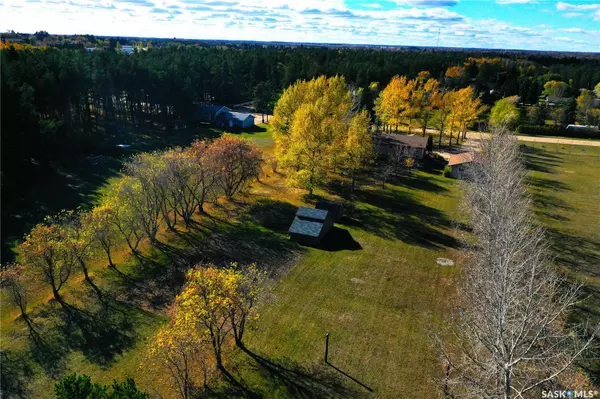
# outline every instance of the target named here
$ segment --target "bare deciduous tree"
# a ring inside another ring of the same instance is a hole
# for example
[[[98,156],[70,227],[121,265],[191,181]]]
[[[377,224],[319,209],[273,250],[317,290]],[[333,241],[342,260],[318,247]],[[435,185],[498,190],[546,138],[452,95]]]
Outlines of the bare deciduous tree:
[[[591,332],[566,326],[566,316],[578,302],[579,287],[568,287],[553,270],[543,231],[535,223],[531,209],[531,199],[526,193],[525,171],[521,163],[518,145],[505,129],[499,129],[482,145],[481,152],[474,154],[475,161],[470,174],[470,182],[465,184],[465,207],[470,218],[475,240],[468,246],[469,260],[459,285],[460,305],[455,313],[449,339],[440,346],[449,370],[445,380],[445,393],[451,396],[481,398],[516,398],[527,397],[555,380],[562,373],[571,367],[576,359],[589,348],[598,330],[598,326]]]

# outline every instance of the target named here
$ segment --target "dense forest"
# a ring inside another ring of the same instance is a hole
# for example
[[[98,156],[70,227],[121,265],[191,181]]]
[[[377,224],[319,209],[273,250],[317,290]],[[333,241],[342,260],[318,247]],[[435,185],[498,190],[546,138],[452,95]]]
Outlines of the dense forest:
[[[61,164],[76,156],[102,153],[108,141],[127,131],[143,133],[145,126],[160,126],[167,136],[180,121],[192,121],[197,104],[208,102],[228,105],[253,100],[260,112],[269,113],[283,90],[298,79],[307,79],[320,75],[342,75],[356,88],[369,88],[374,81],[384,88],[395,74],[414,78],[422,71],[428,71],[432,77],[439,78],[440,86],[452,89],[471,86],[485,104],[490,105],[500,98],[518,95],[524,104],[536,104],[546,82],[555,80],[569,83],[568,95],[576,95],[579,88],[592,89],[600,80],[600,58],[560,58],[524,53],[517,55],[424,50],[392,50],[367,48],[331,48],[304,46],[219,45],[170,43],[157,41],[143,47],[141,43],[131,55],[113,51],[121,46],[117,40],[103,40],[104,46],[95,45],[94,51],[87,51],[84,45],[65,45],[64,40],[61,45],[37,45],[3,42],[1,51],[2,131],[2,202],[15,202],[15,187],[36,183],[34,175],[41,165]],[[374,94],[372,90],[363,90],[362,105],[373,115]],[[453,67],[457,74],[449,74]]]

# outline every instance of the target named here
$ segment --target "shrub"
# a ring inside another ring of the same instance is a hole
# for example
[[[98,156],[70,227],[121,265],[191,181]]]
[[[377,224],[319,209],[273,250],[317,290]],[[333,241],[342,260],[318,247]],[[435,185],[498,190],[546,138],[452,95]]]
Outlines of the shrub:
[[[447,165],[446,165],[443,170],[443,176],[446,177],[451,177],[452,167]]]
[[[55,385],[55,395],[56,399],[149,399],[149,394],[138,389],[133,379],[129,378],[120,384],[116,379],[111,387],[92,382],[90,377],[84,374],[72,374],[65,377]]]

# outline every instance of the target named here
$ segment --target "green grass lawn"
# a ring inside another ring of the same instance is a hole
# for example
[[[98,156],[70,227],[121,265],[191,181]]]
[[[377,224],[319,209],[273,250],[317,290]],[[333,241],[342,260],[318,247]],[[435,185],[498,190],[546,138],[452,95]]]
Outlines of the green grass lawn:
[[[52,301],[43,287],[38,290],[30,304],[31,313],[52,350],[38,357],[16,312],[2,301],[3,350],[8,350],[16,361],[10,364],[12,372],[30,382],[25,384],[35,397],[50,398],[53,379],[72,371],[85,372],[104,384],[131,375],[143,388],[151,390],[157,377],[138,369],[144,362],[147,342],[166,317],[167,306],[180,286],[180,274],[173,274],[172,263],[183,262],[187,265],[199,260],[257,262],[276,270],[272,300],[261,305],[261,316],[248,333],[248,347],[254,356],[238,351],[229,358],[228,366],[246,387],[264,397],[297,397],[301,392],[306,397],[374,395],[378,397],[397,397],[416,392],[425,394],[434,388],[433,380],[440,372],[427,333],[448,310],[453,268],[438,266],[435,261],[440,255],[459,261],[452,226],[458,195],[457,182],[441,177],[438,172],[416,172],[382,188],[374,181],[366,181],[353,195],[347,191],[348,184],[334,183],[317,194],[346,200],[345,216],[338,223],[333,236],[322,248],[305,248],[289,241],[285,233],[297,205],[302,204],[304,191],[287,187],[281,174],[269,173],[235,204],[213,210],[214,219],[202,219],[200,223],[210,225],[184,239],[166,233],[162,238],[166,246],[150,255],[150,267],[137,265],[125,256],[118,259],[119,269],[130,277],[125,280],[106,268],[101,260],[92,267],[92,277],[111,299],[112,310],[106,314],[77,275],[66,289],[66,301],[84,312],[75,317]],[[273,143],[267,131],[240,134],[268,150]],[[331,332],[330,367],[322,361],[324,332]],[[232,396],[247,395],[243,392],[231,392]]]
[[[551,144],[528,143],[521,145],[529,172],[529,182],[535,206],[535,212],[546,231],[557,266],[571,281],[584,284],[582,295],[584,299],[579,309],[573,316],[574,322],[600,322],[600,147],[567,146]],[[590,364],[596,385],[600,383],[600,363],[596,361]]]
[[[266,394],[267,389],[276,391],[283,397],[295,397],[300,385],[306,388],[306,397],[329,397],[365,394],[380,398],[431,397],[435,391],[434,380],[441,372],[427,332],[431,326],[434,330],[447,311],[452,291],[452,278],[455,268],[436,265],[437,257],[448,257],[460,264],[455,240],[450,230],[458,197],[458,188],[455,181],[421,172],[384,189],[373,186],[361,188],[354,200],[355,208],[350,210],[337,226],[344,232],[341,236],[358,243],[360,248],[334,251],[311,248],[274,290],[274,301],[263,308],[259,319],[249,337],[249,348],[279,364],[295,369],[306,370],[323,368],[324,334],[330,332],[330,363],[338,369],[328,367],[347,390],[326,389],[327,379],[305,387],[302,378],[281,379],[271,370],[264,368],[260,379],[243,367],[243,379],[254,382],[253,389]]]

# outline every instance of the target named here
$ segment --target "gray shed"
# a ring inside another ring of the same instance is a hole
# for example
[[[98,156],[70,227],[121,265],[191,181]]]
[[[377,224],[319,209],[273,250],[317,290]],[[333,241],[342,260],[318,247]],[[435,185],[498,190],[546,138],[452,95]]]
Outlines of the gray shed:
[[[331,213],[326,210],[309,208],[305,207],[300,207],[297,212],[288,232],[291,238],[302,244],[318,244],[323,237],[330,231],[334,223]]]

